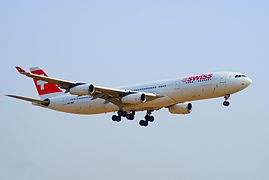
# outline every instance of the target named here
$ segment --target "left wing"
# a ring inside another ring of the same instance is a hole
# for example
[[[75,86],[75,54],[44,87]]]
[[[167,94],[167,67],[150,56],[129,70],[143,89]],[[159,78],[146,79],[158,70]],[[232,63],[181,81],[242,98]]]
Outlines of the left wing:
[[[130,94],[138,93],[139,92],[120,89],[103,87],[99,86],[94,86],[90,84],[82,83],[78,83],[74,81],[69,81],[50,77],[46,77],[41,75],[37,75],[30,72],[27,72],[23,69],[17,66],[16,68],[20,74],[24,75],[31,78],[47,82],[58,85],[61,88],[66,90],[66,94],[68,92],[74,88],[83,87],[87,88],[84,94],[79,94],[73,93],[71,94],[80,95],[89,95],[93,97],[93,99],[95,99],[99,98],[103,99],[107,102],[106,103],[110,102],[118,106],[122,106],[125,105],[121,102],[121,98]],[[145,93],[147,92],[143,93],[146,97],[148,102],[149,101],[159,98],[164,96],[157,95],[152,93]]]
[[[94,86],[95,90],[93,94],[92,93],[93,99],[100,98],[106,100],[106,103],[110,102],[119,106],[121,106],[124,104],[121,102],[121,98],[128,95],[137,93],[141,93],[142,92],[131,91],[119,89],[111,88],[102,87],[98,86]],[[151,101],[158,98],[162,97],[164,96],[156,95],[157,94],[143,92],[143,93],[146,97],[147,102],[148,101]]]

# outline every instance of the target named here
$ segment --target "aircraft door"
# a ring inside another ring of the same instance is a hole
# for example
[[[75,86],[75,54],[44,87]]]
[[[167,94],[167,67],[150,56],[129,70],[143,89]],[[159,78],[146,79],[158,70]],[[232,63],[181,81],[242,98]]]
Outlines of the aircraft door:
[[[226,83],[226,76],[221,76],[220,81],[221,85],[223,83]]]
[[[227,88],[227,86],[226,82],[227,84],[227,78],[226,74],[224,74],[220,77],[219,86],[217,86],[217,90],[218,88],[217,92],[221,92],[221,94],[224,90],[225,92]]]
[[[176,81],[175,86],[175,90],[180,90],[182,85],[181,86],[181,81]]]

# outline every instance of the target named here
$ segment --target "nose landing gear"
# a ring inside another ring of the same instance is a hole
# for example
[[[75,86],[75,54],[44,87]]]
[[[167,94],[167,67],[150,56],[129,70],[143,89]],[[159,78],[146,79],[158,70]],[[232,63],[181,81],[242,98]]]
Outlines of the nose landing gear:
[[[230,104],[231,103],[227,100],[230,98],[230,94],[224,96],[225,101],[223,103],[224,106],[228,107]]]

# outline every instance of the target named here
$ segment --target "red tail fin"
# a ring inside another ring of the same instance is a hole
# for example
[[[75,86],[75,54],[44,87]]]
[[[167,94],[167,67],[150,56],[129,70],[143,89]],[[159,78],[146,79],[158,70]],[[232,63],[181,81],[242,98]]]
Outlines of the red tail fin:
[[[35,79],[34,78],[34,82],[39,95],[42,98],[40,99],[44,99],[62,94],[62,91],[57,85],[53,84],[43,81]],[[30,68],[31,73],[39,75],[42,75],[47,77],[47,74],[41,69],[37,67],[33,67],[35,68]]]

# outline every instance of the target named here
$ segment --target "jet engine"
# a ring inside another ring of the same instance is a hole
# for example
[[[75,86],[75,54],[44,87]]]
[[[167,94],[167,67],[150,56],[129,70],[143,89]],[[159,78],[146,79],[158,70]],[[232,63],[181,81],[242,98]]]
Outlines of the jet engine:
[[[81,84],[83,85],[78,85],[74,87],[70,88],[70,91],[69,89],[70,94],[82,96],[87,95],[91,95],[95,93],[95,87],[91,84]]]
[[[133,94],[130,94],[126,96],[122,97],[121,101],[123,102],[121,103],[128,104],[137,104],[146,102],[146,95],[143,93],[137,93]]]
[[[169,112],[173,114],[187,114],[191,113],[192,109],[192,104],[190,103],[184,102],[186,103],[179,103],[174,105],[170,107],[169,108]]]
[[[42,106],[47,106],[47,108],[50,104],[50,99],[46,99],[42,101],[44,102],[40,104],[44,105]]]

